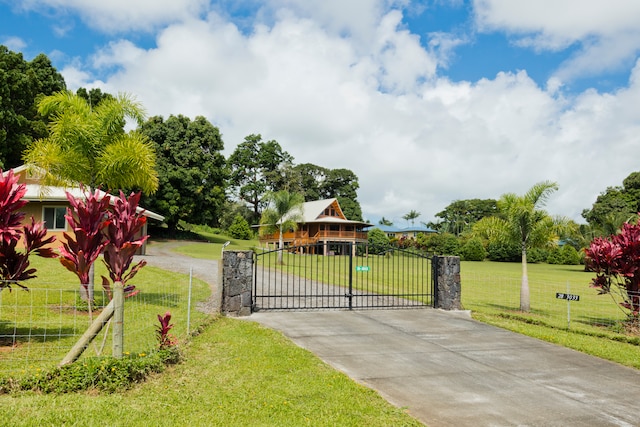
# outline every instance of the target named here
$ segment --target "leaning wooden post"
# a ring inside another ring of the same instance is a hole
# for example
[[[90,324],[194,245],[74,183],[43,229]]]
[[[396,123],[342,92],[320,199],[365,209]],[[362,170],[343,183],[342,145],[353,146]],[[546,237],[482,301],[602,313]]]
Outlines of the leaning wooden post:
[[[63,366],[72,363],[78,359],[83,352],[102,329],[104,326],[114,314],[114,304],[113,299],[103,310],[99,316],[94,321],[60,363],[59,366]]]
[[[113,288],[113,298],[112,302],[114,303],[114,320],[112,340],[113,347],[112,356],[116,358],[122,358],[123,352],[123,337],[124,333],[123,331],[124,309],[124,290],[123,283],[119,281],[115,281]]]

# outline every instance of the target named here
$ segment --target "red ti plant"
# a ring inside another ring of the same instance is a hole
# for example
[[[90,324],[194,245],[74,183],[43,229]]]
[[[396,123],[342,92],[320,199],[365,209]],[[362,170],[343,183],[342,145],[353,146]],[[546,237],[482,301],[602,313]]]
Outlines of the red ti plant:
[[[598,288],[601,294],[618,294],[621,299],[620,305],[628,310],[631,317],[638,318],[640,314],[640,225],[625,223],[618,234],[612,235],[607,238],[595,238],[586,250],[586,266],[598,274],[592,281],[592,287]]]
[[[164,316],[160,315],[157,315],[160,324],[156,331],[159,344],[159,349],[163,350],[171,347],[175,345],[176,341],[175,337],[168,332],[173,328],[174,324],[170,324],[171,317],[171,313],[167,311]]]
[[[135,276],[140,269],[146,265],[146,261],[142,260],[129,269],[136,251],[142,247],[148,236],[142,236],[141,232],[146,222],[146,217],[137,211],[141,193],[133,193],[127,198],[121,190],[120,195],[114,201],[105,231],[108,242],[104,251],[104,262],[113,283],[120,282],[125,286],[125,294],[131,296],[136,293],[135,286],[126,286],[127,282]],[[104,287],[111,296],[111,285],[108,279],[102,275]]]
[[[58,255],[51,249],[44,247],[56,240],[54,236],[45,239],[47,231],[42,222],[37,223],[31,217],[31,224],[21,225],[26,214],[17,211],[29,203],[22,199],[26,192],[26,185],[18,183],[18,178],[11,169],[4,175],[0,169],[0,291],[5,288],[11,289],[11,285],[15,284],[24,289],[29,289],[18,282],[36,277],[36,270],[29,267],[29,256],[33,253],[44,258],[53,258]],[[21,253],[17,251],[17,245],[24,236],[24,249]]]
[[[65,217],[73,233],[73,237],[67,233],[62,233],[66,240],[60,249],[61,256],[60,261],[63,266],[78,276],[84,293],[83,298],[91,302],[93,298],[93,289],[89,289],[91,280],[90,273],[91,267],[107,244],[103,230],[107,226],[110,196],[105,194],[100,198],[100,191],[96,189],[95,193],[90,193],[86,196],[86,200],[75,199],[70,193],[66,194],[70,204]]]

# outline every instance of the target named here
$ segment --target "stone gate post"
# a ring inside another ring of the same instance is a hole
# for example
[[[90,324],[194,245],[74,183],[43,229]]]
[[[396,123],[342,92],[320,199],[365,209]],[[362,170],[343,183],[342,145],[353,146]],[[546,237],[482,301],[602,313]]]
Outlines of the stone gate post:
[[[436,308],[440,308],[446,310],[458,310],[462,309],[461,300],[460,258],[456,256],[436,256],[433,261],[436,263],[434,272],[436,281]]]
[[[221,260],[222,268],[222,312],[227,315],[234,316],[247,316],[251,314],[253,277],[253,251],[223,251]]]

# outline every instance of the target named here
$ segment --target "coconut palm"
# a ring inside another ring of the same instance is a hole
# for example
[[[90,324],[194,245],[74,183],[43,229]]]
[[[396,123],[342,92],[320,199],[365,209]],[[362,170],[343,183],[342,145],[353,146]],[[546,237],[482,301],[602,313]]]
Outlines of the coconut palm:
[[[127,118],[141,124],[144,119],[143,107],[128,95],[120,95],[103,99],[98,106],[92,107],[85,99],[67,91],[63,91],[43,98],[38,105],[38,112],[49,119],[49,137],[37,140],[24,152],[23,159],[28,166],[36,166],[45,173],[42,183],[53,185],[81,183],[93,189],[102,186],[109,190],[138,188],[145,192],[154,192],[158,186],[158,180],[155,168],[155,153],[153,147],[146,137],[135,131],[124,132]]]
[[[473,228],[473,234],[490,241],[495,241],[507,244],[514,243],[520,245],[522,257],[522,275],[520,295],[520,309],[526,312],[530,311],[530,301],[527,268],[527,250],[534,247],[542,247],[551,244],[559,235],[567,233],[571,225],[571,221],[566,218],[553,218],[545,211],[539,208],[544,206],[551,194],[557,190],[558,186],[555,182],[545,181],[536,184],[525,194],[521,196],[511,193],[503,194],[497,203],[500,217],[486,217],[477,222]]]
[[[260,222],[261,227],[259,232],[263,235],[279,232],[279,249],[277,263],[283,264],[282,254],[284,245],[283,236],[284,232],[288,230],[297,230],[298,224],[304,221],[302,209],[304,198],[300,193],[291,193],[285,190],[282,190],[277,192],[268,194],[267,199],[269,202],[269,207],[263,211]]]

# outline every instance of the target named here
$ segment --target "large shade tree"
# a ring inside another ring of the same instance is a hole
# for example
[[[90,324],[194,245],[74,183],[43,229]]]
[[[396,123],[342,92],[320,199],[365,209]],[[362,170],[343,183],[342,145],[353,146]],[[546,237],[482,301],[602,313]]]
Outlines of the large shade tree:
[[[497,201],[493,199],[468,199],[464,200],[455,200],[442,211],[434,215],[441,220],[437,224],[431,223],[427,225],[440,232],[447,232],[459,236],[461,233],[470,231],[475,223],[484,217],[497,215]]]
[[[30,61],[25,61],[21,53],[13,52],[4,46],[0,45],[0,167],[7,169],[20,166],[22,153],[33,140],[47,136],[46,121],[38,114],[36,100],[41,96],[46,96],[65,89],[66,85],[62,76],[52,65],[47,56],[40,54]]]
[[[471,233],[486,240],[507,244],[516,244],[520,247],[522,268],[522,276],[520,294],[520,309],[526,312],[530,311],[530,299],[527,266],[527,252],[530,248],[547,246],[551,244],[560,236],[569,233],[572,222],[562,217],[553,218],[543,209],[550,196],[559,188],[555,182],[545,181],[536,184],[523,195],[509,193],[502,195],[497,204],[499,216],[486,217],[477,222]]]
[[[610,187],[598,196],[590,209],[586,209],[582,212],[582,216],[586,219],[590,227],[591,237],[599,237],[608,236],[617,232],[624,223],[635,217],[640,210],[640,172],[633,172],[623,180],[623,186]]]
[[[229,181],[231,189],[237,199],[251,206],[253,211],[254,221],[258,221],[262,210],[267,203],[266,199],[267,193],[282,189],[277,186],[281,175],[280,169],[290,167],[294,158],[282,148],[276,140],[262,141],[261,135],[252,134],[246,137],[244,141],[240,143],[229,157],[227,163],[229,171]]]
[[[267,199],[269,202],[268,208],[263,211],[260,222],[260,231],[261,235],[279,232],[279,249],[277,263],[283,264],[282,254],[284,246],[284,242],[283,237],[285,232],[289,230],[297,230],[298,224],[304,220],[303,215],[302,208],[304,201],[303,195],[296,193],[291,193],[285,190],[267,194]]]
[[[352,220],[362,221],[362,212],[361,207],[357,199],[357,191],[359,188],[358,178],[354,172],[346,168],[330,169],[308,163],[296,165],[294,169],[297,173],[296,178],[300,180],[300,187],[304,195],[305,201],[313,201],[322,199],[335,198],[337,199],[346,218]]]
[[[145,192],[155,192],[159,181],[155,170],[156,159],[153,147],[146,136],[136,131],[125,132],[126,120],[131,120],[140,125],[144,119],[144,111],[141,105],[128,95],[120,95],[104,99],[95,107],[91,106],[86,99],[67,91],[63,91],[41,99],[38,105],[38,112],[49,119],[49,137],[36,140],[28,148],[23,155],[26,165],[36,166],[45,173],[43,183],[53,185],[81,183],[92,188],[102,187],[106,190],[129,189],[139,189]]]
[[[225,160],[221,152],[224,146],[219,130],[203,117],[199,116],[192,121],[187,116],[171,116],[166,121],[160,116],[152,117],[141,126],[141,132],[153,142],[157,155],[157,164],[159,183],[158,191],[152,195],[146,195],[142,202],[145,207],[163,215],[170,232],[176,231],[179,221],[183,220],[191,223],[217,226],[225,200]]]

